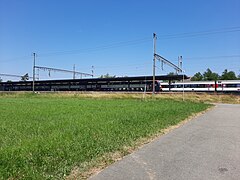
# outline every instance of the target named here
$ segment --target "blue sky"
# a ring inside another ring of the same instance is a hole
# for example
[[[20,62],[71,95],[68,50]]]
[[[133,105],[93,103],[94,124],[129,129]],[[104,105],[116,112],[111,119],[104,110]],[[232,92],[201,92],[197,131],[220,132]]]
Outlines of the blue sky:
[[[234,0],[140,0],[123,0],[119,1],[109,0],[90,0],[86,1],[80,0],[20,0],[0,0],[0,73],[17,74],[21,75],[27,73],[32,74],[32,52],[37,52],[37,65],[67,69],[72,69],[75,63],[77,71],[91,73],[91,67],[94,66],[94,74],[97,76],[108,73],[112,75],[123,76],[152,75],[153,43],[152,36],[153,32],[157,32],[157,53],[177,64],[178,55],[183,55],[183,67],[187,75],[191,76],[198,71],[202,72],[209,68],[220,74],[226,68],[240,74],[240,0]],[[44,79],[59,78],[71,78],[72,74],[53,73],[49,77],[48,72],[40,71],[40,78]],[[162,71],[160,63],[157,63],[157,75],[166,74],[174,70],[165,66]]]

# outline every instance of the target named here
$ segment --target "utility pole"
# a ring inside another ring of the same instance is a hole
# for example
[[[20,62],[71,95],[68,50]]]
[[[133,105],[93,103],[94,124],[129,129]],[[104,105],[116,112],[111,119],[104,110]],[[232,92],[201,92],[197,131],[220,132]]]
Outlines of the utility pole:
[[[40,78],[39,69],[37,69],[37,78],[35,79],[39,80]]]
[[[35,91],[35,65],[36,57],[36,53],[33,53],[33,87],[32,88],[34,94]]]
[[[178,66],[181,70],[182,68],[182,56],[178,56]]]
[[[73,70],[73,79],[75,79],[75,65],[74,63]]]
[[[94,75],[94,66],[92,66],[92,78]]]
[[[183,102],[184,100],[184,71],[182,71],[183,75],[183,81],[182,79],[183,85],[183,91],[182,96]]]
[[[178,68],[182,69],[182,56],[178,56]],[[176,70],[176,74],[180,73],[180,71],[178,70]]]
[[[179,63],[178,61],[179,65],[178,64],[179,68],[182,70],[183,80],[182,78],[183,86],[183,91],[182,98],[184,102],[184,75],[185,71],[183,70],[182,69],[182,56],[179,56],[178,60],[179,58]]]
[[[154,53],[153,57],[154,55],[153,60],[153,84],[152,88],[153,92],[151,93],[155,94],[155,74],[156,60],[155,53],[156,55],[156,44],[157,36],[154,32],[153,34],[154,44],[153,42],[154,49]]]

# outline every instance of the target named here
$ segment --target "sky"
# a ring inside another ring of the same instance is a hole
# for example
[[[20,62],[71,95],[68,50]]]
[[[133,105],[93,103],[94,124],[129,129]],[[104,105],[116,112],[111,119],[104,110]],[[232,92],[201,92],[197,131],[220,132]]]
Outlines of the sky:
[[[235,71],[236,75],[240,74],[240,0],[234,0],[123,0],[119,1],[109,0],[50,0],[0,0],[0,73],[22,75],[28,73],[32,76],[33,59],[32,52],[37,53],[35,65],[72,70],[75,63],[76,71],[88,73],[94,72],[95,77],[105,74],[120,76],[129,76],[152,75],[153,53],[153,33],[157,33],[156,53],[176,64],[179,55],[183,57],[183,69],[188,76],[192,76],[197,72],[203,72],[208,68],[220,74],[226,69]],[[40,79],[51,79],[72,78],[72,74],[56,72],[51,72],[40,70],[38,74]],[[156,75],[162,75],[174,72],[172,68],[157,62]],[[3,81],[16,78],[2,77]]]

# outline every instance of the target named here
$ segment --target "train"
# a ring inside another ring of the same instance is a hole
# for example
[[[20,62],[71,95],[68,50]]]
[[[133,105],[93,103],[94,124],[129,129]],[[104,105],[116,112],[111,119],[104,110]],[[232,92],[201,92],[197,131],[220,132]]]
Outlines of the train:
[[[138,76],[136,77],[127,77],[105,78],[100,78],[78,79],[54,80],[47,80],[35,81],[34,86],[34,91],[144,91],[149,92],[153,90],[153,76]],[[33,81],[19,81],[17,82],[0,82],[0,91],[33,91]],[[155,92],[161,92],[160,83],[159,79],[172,80],[178,80],[182,77],[177,75],[175,76],[155,76]]]
[[[166,92],[170,91],[175,92],[183,91],[190,92],[236,92],[240,93],[240,80],[219,80],[215,81],[189,81],[182,83],[184,82],[174,82],[169,85],[169,83],[167,82],[162,82],[160,88],[161,86],[161,91]]]
[[[153,76],[138,76],[136,77],[128,77],[106,78],[75,79],[59,80],[47,80],[35,81],[34,86],[34,91],[122,91],[145,92],[153,92]],[[155,92],[179,92],[183,91],[188,92],[227,92],[240,93],[240,80],[229,80],[207,81],[189,81],[189,79],[186,75],[184,77],[185,81],[187,78],[188,80],[183,82],[183,75],[173,75],[169,76],[155,76]],[[0,91],[33,91],[33,81],[17,81],[15,82],[0,82]]]

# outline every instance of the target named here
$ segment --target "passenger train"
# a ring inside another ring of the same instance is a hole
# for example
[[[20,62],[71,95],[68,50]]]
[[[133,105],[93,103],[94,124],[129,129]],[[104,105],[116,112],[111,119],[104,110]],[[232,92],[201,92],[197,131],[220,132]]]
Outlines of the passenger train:
[[[182,83],[184,82],[175,82],[170,84],[170,86],[168,82],[162,82],[161,85],[161,90],[164,92],[172,91],[174,92],[183,91],[190,92],[188,91],[199,92],[239,92],[240,94],[240,80],[219,80],[217,81],[189,81]],[[183,85],[184,83],[184,87]]]
[[[35,91],[132,91],[153,92],[153,76],[139,76],[137,77],[128,77],[106,78],[78,79],[60,80],[49,80],[35,81]],[[182,91],[191,92],[234,92],[240,93],[240,80],[229,80],[207,81],[190,81],[188,80],[183,83],[182,80],[182,75],[175,75],[173,76],[156,76],[155,87],[155,92],[178,92]],[[17,82],[0,82],[0,91],[32,91],[33,87],[33,81],[19,81]],[[183,78],[188,78],[187,76]]]

